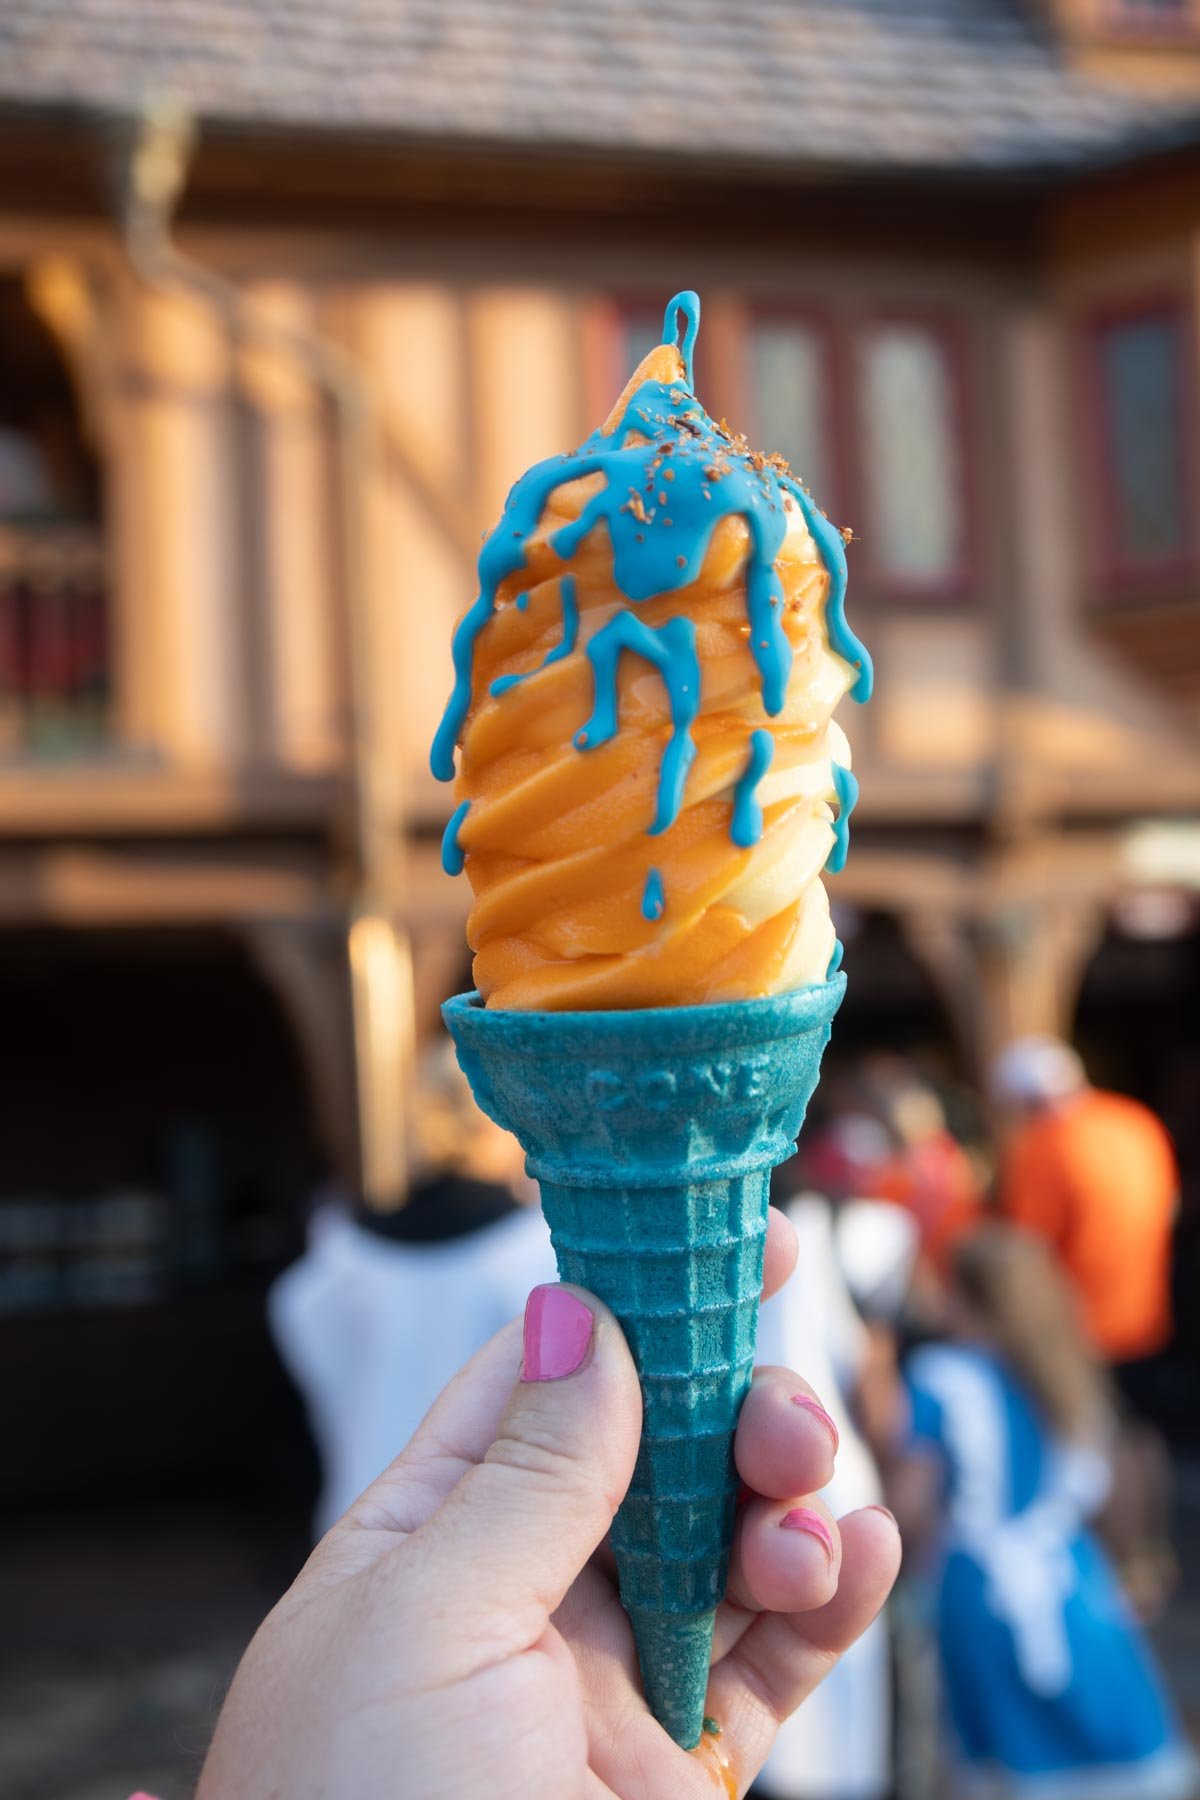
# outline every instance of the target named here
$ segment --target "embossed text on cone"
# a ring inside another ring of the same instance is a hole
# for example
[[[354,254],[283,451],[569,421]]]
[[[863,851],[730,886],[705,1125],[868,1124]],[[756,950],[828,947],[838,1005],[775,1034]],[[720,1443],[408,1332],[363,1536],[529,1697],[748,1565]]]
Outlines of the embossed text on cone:
[[[488,1011],[474,994],[458,996],[442,1009],[480,1106],[521,1140],[540,1189],[562,1277],[596,1292],[619,1318],[638,1366],[645,1405],[638,1466],[612,1532],[622,1600],[633,1624],[647,1698],[654,1714],[677,1741],[689,1748],[700,1740],[714,1616],[725,1587],[737,1488],[731,1448],[737,1415],[752,1374],[771,1169],[792,1153],[846,981],[839,975],[822,984],[762,1000],[631,1012],[555,1013]]]

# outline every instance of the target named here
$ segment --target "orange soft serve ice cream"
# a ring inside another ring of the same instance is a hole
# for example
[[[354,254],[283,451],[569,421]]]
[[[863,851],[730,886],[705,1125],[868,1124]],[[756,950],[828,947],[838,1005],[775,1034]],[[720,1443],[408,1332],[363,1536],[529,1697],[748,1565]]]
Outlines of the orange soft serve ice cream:
[[[840,960],[821,874],[845,861],[848,818],[857,793],[846,736],[831,715],[845,692],[865,701],[872,685],[870,658],[845,621],[845,543],[780,457],[759,455],[703,413],[690,381],[700,302],[685,292],[667,306],[665,341],[644,359],[607,421],[578,451],[538,464],[518,481],[479,558],[480,594],[454,634],[455,687],[433,747],[433,773],[456,784],[457,805],[443,844],[445,867],[466,872],[476,898],[468,924],[476,984],[488,1007],[529,1010],[637,1009],[756,998],[824,981]]]

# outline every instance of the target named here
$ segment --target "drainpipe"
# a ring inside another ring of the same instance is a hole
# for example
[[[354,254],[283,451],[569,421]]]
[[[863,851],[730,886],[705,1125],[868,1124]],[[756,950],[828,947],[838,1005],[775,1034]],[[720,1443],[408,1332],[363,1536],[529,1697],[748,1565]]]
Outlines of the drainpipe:
[[[383,1211],[404,1203],[406,1184],[404,1108],[414,1037],[411,951],[407,932],[395,917],[388,897],[404,887],[405,834],[396,832],[385,803],[384,766],[376,729],[373,598],[365,557],[369,487],[377,457],[376,425],[365,371],[344,348],[314,332],[277,319],[250,301],[237,285],[179,251],[170,234],[198,140],[196,124],[184,111],[167,102],[149,107],[130,129],[121,122],[120,218],[130,264],[148,286],[166,293],[188,295],[218,312],[232,337],[285,354],[301,367],[314,388],[329,399],[335,420],[340,570],[347,622],[355,880],[347,927],[347,951],[351,985],[360,1182],[368,1205]]]

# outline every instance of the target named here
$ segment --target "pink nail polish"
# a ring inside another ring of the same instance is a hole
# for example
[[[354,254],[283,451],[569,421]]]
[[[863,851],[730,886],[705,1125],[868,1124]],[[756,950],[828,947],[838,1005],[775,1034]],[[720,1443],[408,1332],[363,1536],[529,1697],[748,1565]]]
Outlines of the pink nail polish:
[[[583,1362],[589,1348],[594,1321],[592,1313],[572,1292],[558,1285],[547,1284],[533,1289],[528,1298],[524,1316],[522,1381],[533,1382],[561,1379],[576,1372]]]
[[[805,1507],[797,1507],[789,1511],[780,1521],[781,1528],[804,1531],[819,1539],[831,1563],[835,1557],[835,1548],[831,1532],[823,1517],[813,1509]]]
[[[899,1531],[899,1527],[898,1522],[893,1512],[887,1507],[878,1503],[871,1503],[863,1509],[877,1512],[887,1518],[895,1528]]]
[[[812,1414],[827,1430],[832,1440],[834,1452],[838,1449],[840,1440],[838,1429],[834,1420],[817,1400],[807,1394],[797,1394],[792,1397],[792,1404]]]

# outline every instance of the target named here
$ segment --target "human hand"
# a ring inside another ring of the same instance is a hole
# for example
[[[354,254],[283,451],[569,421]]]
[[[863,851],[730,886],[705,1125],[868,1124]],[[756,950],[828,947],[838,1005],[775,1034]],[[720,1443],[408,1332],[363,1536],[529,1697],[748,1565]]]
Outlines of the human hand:
[[[577,1288],[536,1288],[521,1323],[506,1327],[447,1387],[406,1449],[326,1536],[250,1644],[221,1713],[196,1800],[362,1800],[390,1794],[416,1800],[701,1800],[719,1786],[743,1795],[766,1756],[778,1728],[876,1614],[893,1582],[901,1550],[893,1519],[871,1507],[835,1523],[816,1493],[832,1476],[835,1436],[807,1384],[783,1369],[758,1369],[736,1430],[736,1465],[750,1493],[739,1515],[727,1597],[717,1616],[708,1704],[723,1732],[689,1755],[651,1717],[642,1696],[630,1627],[619,1603],[606,1533],[633,1472],[642,1413],[637,1374],[617,1321],[597,1299]],[[781,1284],[796,1257],[790,1226],[772,1214],[765,1293]]]

